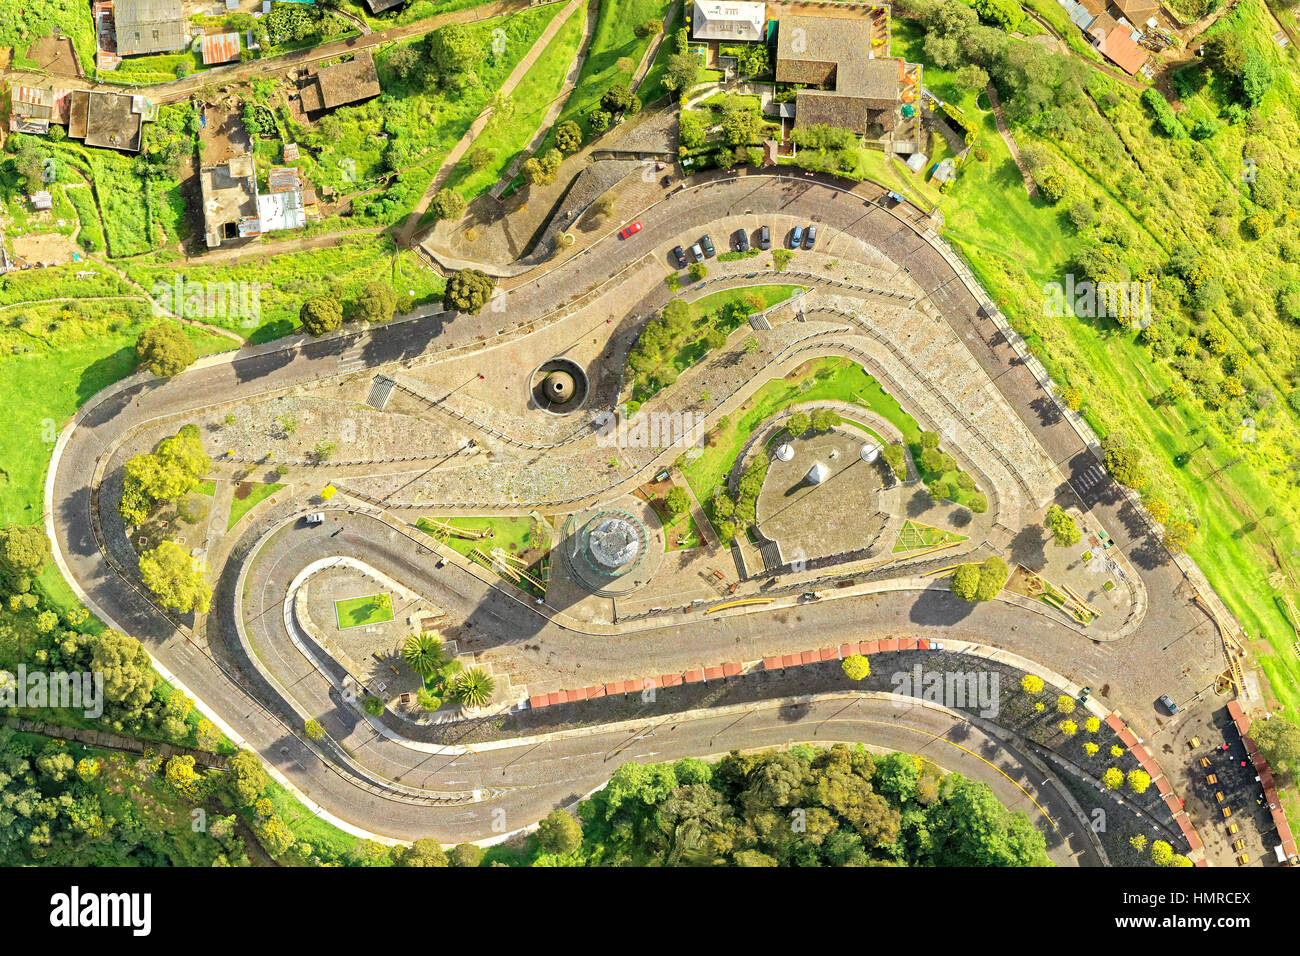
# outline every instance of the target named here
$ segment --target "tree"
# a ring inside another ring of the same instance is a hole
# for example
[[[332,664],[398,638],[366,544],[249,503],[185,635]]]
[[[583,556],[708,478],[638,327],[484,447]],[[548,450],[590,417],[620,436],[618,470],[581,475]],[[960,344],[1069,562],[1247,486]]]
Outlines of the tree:
[[[558,149],[551,149],[544,154],[531,157],[523,163],[522,170],[526,182],[530,185],[544,186],[555,182],[562,159],[562,155]]]
[[[180,544],[171,540],[164,540],[155,548],[140,555],[139,566],[142,581],[155,596],[162,607],[174,609],[186,614],[192,612],[207,613],[211,603],[211,587],[206,578],[206,568],[203,562],[196,559]]]
[[[639,110],[639,102],[627,85],[623,84],[612,84],[602,96],[600,103],[602,109],[616,115],[628,112],[636,112],[635,104]]]
[[[439,28],[428,35],[425,42],[426,51],[430,67],[436,77],[454,88],[476,82],[474,67],[482,58],[482,46],[476,34],[469,28],[461,24],[453,23]]]
[[[701,262],[692,262],[688,270],[688,273],[693,281],[702,281],[707,275],[707,266]]]
[[[662,21],[653,18],[642,21],[635,27],[634,32],[637,38],[642,39],[658,34],[662,31]]]
[[[464,269],[455,273],[448,279],[443,300],[443,307],[450,311],[477,315],[490,299],[495,286],[495,280],[482,271],[474,269]]]
[[[439,634],[435,632],[424,632],[407,638],[403,645],[402,657],[414,673],[422,677],[435,673],[448,660]]]
[[[980,563],[967,563],[958,566],[951,579],[950,586],[953,593],[965,600],[972,602],[992,600],[1002,589],[1009,575],[1009,569],[1004,561],[996,556],[991,556]]]
[[[107,630],[93,638],[90,671],[104,673],[104,694],[106,701],[112,704],[113,715],[125,723],[138,719],[151,702],[157,678],[150,658],[140,641],[114,630]]]
[[[381,323],[389,321],[393,316],[397,306],[397,293],[386,282],[375,280],[365,284],[352,304],[352,316],[371,323]]]
[[[1024,691],[1029,694],[1034,695],[1041,693],[1044,688],[1044,682],[1041,677],[1027,673],[1021,680],[1021,686]]]
[[[408,847],[394,847],[391,857],[395,866],[404,867],[448,867],[449,863],[447,855],[438,842],[431,838],[423,838],[416,841]]]
[[[854,681],[859,681],[870,675],[870,665],[867,657],[858,653],[847,656],[842,662],[842,669],[845,675]]]
[[[842,418],[838,411],[828,408],[817,408],[810,413],[810,425],[814,432],[821,433],[829,431],[842,424]]]
[[[484,858],[485,852],[483,848],[471,843],[462,843],[454,846],[451,855],[451,861],[456,868],[469,868],[478,867]]]
[[[307,719],[304,723],[304,733],[311,741],[321,741],[325,736],[325,731],[322,724],[317,719]]]
[[[1058,724],[1058,728],[1063,735],[1067,737],[1072,737],[1077,734],[1078,728],[1076,723],[1072,720],[1067,719],[1062,721]]]
[[[336,295],[317,295],[304,300],[300,310],[300,320],[304,330],[310,335],[317,337],[341,328],[343,317],[342,303]]]
[[[685,53],[675,53],[669,56],[661,82],[665,88],[677,93],[680,101],[699,82],[700,72],[700,59],[697,54]]]
[[[667,492],[665,499],[665,506],[670,516],[676,517],[690,510],[691,501],[689,493],[684,487],[675,486]]]
[[[31,525],[25,526],[11,525],[0,529],[0,572],[11,579],[36,578],[52,555],[50,543],[42,525]]]
[[[250,751],[241,749],[227,761],[228,771],[226,781],[238,807],[248,807],[255,803],[267,787],[269,778],[259,759]]]
[[[464,214],[467,205],[465,200],[460,194],[449,188],[442,188],[435,196],[430,205],[430,211],[440,220],[459,220]]]
[[[1161,541],[1169,551],[1175,554],[1184,553],[1194,537],[1196,529],[1191,522],[1181,518],[1169,518],[1165,523],[1165,531]]]
[[[562,153],[567,155],[575,152],[581,147],[583,139],[582,131],[578,124],[571,120],[567,120],[555,127],[555,146]]]
[[[1058,505],[1051,505],[1046,514],[1045,526],[1051,533],[1055,542],[1059,546],[1071,546],[1077,544],[1081,538],[1081,533],[1074,518]]]
[[[1203,54],[1205,59],[1216,72],[1221,72],[1233,78],[1241,74],[1246,61],[1246,52],[1239,35],[1229,30],[1223,30],[1210,37],[1203,45]]]
[[[154,324],[142,331],[137,339],[135,347],[140,364],[147,367],[152,373],[161,377],[174,376],[192,364],[197,356],[194,345],[178,323],[165,321]]]
[[[1275,773],[1293,777],[1300,768],[1300,728],[1295,724],[1278,717],[1272,717],[1266,720],[1256,720],[1251,723],[1250,733]]]
[[[1117,790],[1123,784],[1124,778],[1122,771],[1115,767],[1109,767],[1102,775],[1102,782],[1107,790]]]
[[[811,417],[806,413],[800,412],[796,412],[789,417],[786,421],[786,428],[791,436],[797,438],[806,433],[811,426]]]
[[[454,687],[455,698],[464,705],[473,708],[479,708],[485,706],[491,700],[495,687],[494,679],[484,670],[480,668],[470,668],[459,675],[456,679]]]
[[[593,110],[587,115],[588,123],[591,129],[597,133],[601,133],[609,129],[612,123],[613,117],[609,112],[602,110]]]
[[[1151,783],[1151,778],[1144,770],[1138,769],[1132,769],[1127,775],[1127,781],[1130,788],[1137,794],[1142,794],[1147,790]]]
[[[1158,866],[1169,866],[1172,864],[1174,855],[1171,845],[1167,842],[1162,840],[1156,840],[1151,845],[1151,857],[1153,862]]]
[[[581,825],[566,811],[558,807],[540,821],[537,831],[538,844],[545,852],[557,855],[566,855],[575,851],[581,844],[583,835]]]
[[[1074,698],[1066,694],[1058,695],[1056,703],[1058,712],[1065,715],[1073,713],[1076,708],[1076,702]]]
[[[757,109],[727,109],[724,114],[722,125],[723,140],[727,145],[735,147],[748,144],[757,140],[762,129],[762,117]]]
[[[1121,436],[1110,436],[1103,443],[1105,465],[1108,471],[1117,482],[1132,488],[1139,488],[1146,484],[1147,479],[1142,467],[1141,454]]]

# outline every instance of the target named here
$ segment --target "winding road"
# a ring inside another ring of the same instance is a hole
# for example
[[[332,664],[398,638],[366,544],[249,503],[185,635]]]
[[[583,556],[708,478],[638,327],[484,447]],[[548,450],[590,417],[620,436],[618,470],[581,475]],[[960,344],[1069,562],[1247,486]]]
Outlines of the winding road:
[[[813,647],[898,633],[961,639],[1010,650],[1091,687],[1161,753],[1169,729],[1152,704],[1161,692],[1188,702],[1203,690],[1203,668],[1218,666],[1214,624],[1191,602],[1191,589],[1141,518],[1087,449],[924,233],[927,225],[914,207],[881,208],[881,188],[812,177],[757,174],[692,179],[639,214],[645,230],[623,242],[610,235],[561,265],[516,283],[505,297],[506,312],[474,316],[431,313],[320,341],[289,340],[205,362],[171,380],[133,380],[94,396],[61,433],[46,487],[47,522],[61,570],[88,607],[111,625],[140,638],[158,663],[323,812],[359,831],[399,840],[432,835],[445,842],[487,839],[527,826],[554,806],[592,790],[624,759],[660,760],[804,740],[852,740],[929,754],[938,764],[988,782],[1009,806],[1033,809],[1024,787],[1054,820],[1053,855],[1088,862],[1091,851],[1055,792],[1008,747],[983,741],[958,719],[885,701],[799,707],[758,706],[750,716],[702,714],[661,722],[652,733],[597,728],[540,742],[450,754],[414,749],[379,734],[288,644],[279,603],[297,570],[320,557],[343,553],[362,559],[443,605],[466,612],[482,643],[523,643],[553,665],[556,681],[628,670],[629,661],[649,657],[660,672],[710,661],[757,659],[776,646]],[[178,628],[105,560],[92,518],[96,475],[131,429],[339,375],[342,355],[358,346],[369,369],[451,349],[480,349],[504,326],[545,323],[550,314],[633,264],[660,261],[677,236],[706,232],[716,219],[744,214],[756,220],[780,214],[820,223],[827,242],[837,230],[869,242],[910,273],[1066,476],[1082,507],[1093,511],[1137,569],[1153,607],[1134,634],[1104,645],[1029,611],[998,603],[972,607],[941,591],[903,591],[823,602],[785,615],[747,614],[598,638],[559,624],[460,569],[433,570],[411,539],[361,514],[333,514],[320,529],[289,528],[270,539],[252,564],[244,607],[234,607],[236,565],[270,523],[302,507],[293,503],[245,530],[217,583],[213,613],[196,635]],[[262,672],[263,667],[315,709],[352,773],[318,756]],[[490,797],[453,806],[418,805],[356,780],[358,774],[434,791],[492,790]],[[258,663],[250,662],[236,634],[235,614],[242,614]]]

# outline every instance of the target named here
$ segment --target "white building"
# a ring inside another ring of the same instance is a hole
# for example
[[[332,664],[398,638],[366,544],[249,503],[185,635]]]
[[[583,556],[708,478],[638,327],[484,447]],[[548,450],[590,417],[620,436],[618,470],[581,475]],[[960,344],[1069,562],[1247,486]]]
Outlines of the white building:
[[[727,2],[723,0],[694,0],[691,30],[692,39],[704,41],[739,42],[752,42],[764,40],[766,35],[766,9],[764,3],[748,2]]]

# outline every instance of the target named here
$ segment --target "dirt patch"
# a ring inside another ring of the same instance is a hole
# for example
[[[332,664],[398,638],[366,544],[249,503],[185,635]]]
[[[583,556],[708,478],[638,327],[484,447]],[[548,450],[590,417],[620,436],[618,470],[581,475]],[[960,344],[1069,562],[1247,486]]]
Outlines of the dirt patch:
[[[241,481],[234,490],[233,495],[236,500],[244,500],[248,498],[253,489],[253,484],[246,481]]]
[[[31,263],[59,263],[70,261],[75,253],[80,253],[79,249],[70,237],[54,234],[29,236],[16,236],[12,239],[14,255]]]
[[[75,50],[70,38],[48,36],[34,42],[27,52],[26,58],[38,64],[41,69],[53,75],[76,77],[81,75]]]
[[[205,104],[204,109],[205,124],[201,131],[200,137],[204,146],[202,154],[205,164],[219,164],[232,157],[252,151],[252,144],[243,123],[241,112],[231,96],[230,101],[215,105]]]

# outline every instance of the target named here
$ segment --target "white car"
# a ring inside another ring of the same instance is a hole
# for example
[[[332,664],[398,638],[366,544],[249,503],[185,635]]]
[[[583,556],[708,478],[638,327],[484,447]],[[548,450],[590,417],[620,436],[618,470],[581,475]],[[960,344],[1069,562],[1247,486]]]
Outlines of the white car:
[[[323,512],[314,512],[306,515],[305,520],[308,525],[318,525],[323,523],[325,516]]]

